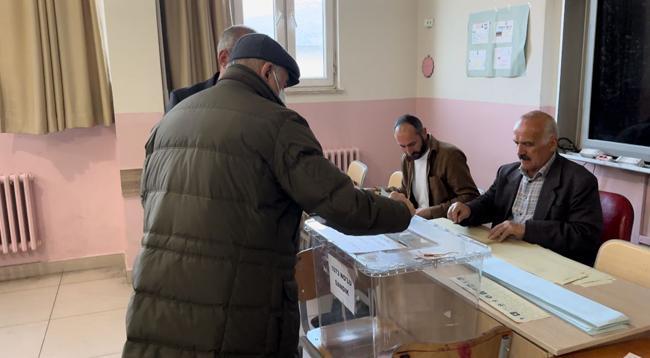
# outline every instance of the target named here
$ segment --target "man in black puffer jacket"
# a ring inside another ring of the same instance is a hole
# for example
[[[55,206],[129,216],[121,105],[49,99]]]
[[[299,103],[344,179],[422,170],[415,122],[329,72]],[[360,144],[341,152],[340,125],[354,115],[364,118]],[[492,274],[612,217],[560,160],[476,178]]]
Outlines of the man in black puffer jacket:
[[[405,230],[415,210],[407,199],[391,200],[354,188],[352,181],[324,158],[321,147],[305,120],[295,112],[285,107],[279,96],[283,88],[299,83],[298,64],[273,40],[262,33],[243,36],[232,51],[232,63],[216,85],[185,100],[168,113],[152,132],[147,144],[141,194],[145,213],[143,247],[133,271],[134,293],[127,312],[127,338],[123,357],[292,357],[297,351],[299,318],[294,270],[300,218],[303,210],[321,215],[332,226],[347,234],[373,234]]]

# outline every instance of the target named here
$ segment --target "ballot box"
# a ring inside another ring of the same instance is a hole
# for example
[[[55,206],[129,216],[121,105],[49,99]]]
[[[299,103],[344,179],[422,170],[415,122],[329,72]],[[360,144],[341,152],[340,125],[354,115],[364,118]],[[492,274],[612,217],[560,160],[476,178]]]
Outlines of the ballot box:
[[[335,230],[316,218],[305,222],[305,232],[310,235],[313,257],[316,298],[312,305],[315,312],[300,312],[310,315],[310,328],[306,335],[310,344],[324,356],[345,357],[389,357],[404,344],[451,344],[470,340],[480,335],[478,302],[482,263],[490,254],[489,248],[483,244],[452,232],[430,221],[415,216],[406,232],[369,236],[349,236]]]

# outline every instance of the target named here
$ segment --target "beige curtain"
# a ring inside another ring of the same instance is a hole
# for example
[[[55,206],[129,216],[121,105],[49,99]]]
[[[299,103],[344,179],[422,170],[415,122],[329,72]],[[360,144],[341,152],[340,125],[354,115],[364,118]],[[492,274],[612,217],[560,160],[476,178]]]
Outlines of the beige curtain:
[[[108,126],[113,123],[112,101],[107,68],[100,35],[100,27],[95,0],[0,0],[0,132],[41,134],[61,131],[68,128],[89,127],[101,124]]]
[[[160,0],[159,8],[160,12],[159,16],[165,72],[166,86],[169,91],[209,79],[218,70],[217,55],[216,49],[219,37],[223,30],[232,24],[231,7],[229,0]]]

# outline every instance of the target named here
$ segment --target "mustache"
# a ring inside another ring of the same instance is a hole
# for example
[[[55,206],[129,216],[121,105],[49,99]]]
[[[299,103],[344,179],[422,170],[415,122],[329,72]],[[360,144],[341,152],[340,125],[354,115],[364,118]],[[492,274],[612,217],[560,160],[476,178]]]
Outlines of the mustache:
[[[421,151],[420,152],[416,152],[411,155],[406,154],[406,160],[411,162],[421,158],[423,153],[425,152]]]
[[[530,160],[530,157],[524,154],[522,155],[518,155],[518,158],[521,160],[527,161]]]

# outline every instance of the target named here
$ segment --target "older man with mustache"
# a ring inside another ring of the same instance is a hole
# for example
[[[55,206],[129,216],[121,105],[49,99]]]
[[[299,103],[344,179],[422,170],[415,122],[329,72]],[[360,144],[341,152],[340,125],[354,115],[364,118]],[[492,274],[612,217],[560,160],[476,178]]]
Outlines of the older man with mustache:
[[[499,168],[496,179],[488,191],[479,197],[465,204],[459,202],[452,205],[449,209],[447,215],[451,220],[462,225],[477,225],[489,222],[493,225],[488,238],[499,241],[509,238],[541,245],[564,256],[588,265],[593,265],[599,246],[603,222],[596,178],[582,166],[572,162],[556,154],[557,144],[557,126],[552,116],[540,111],[532,111],[523,115],[515,125],[513,140],[516,146],[519,162],[504,165]]]

